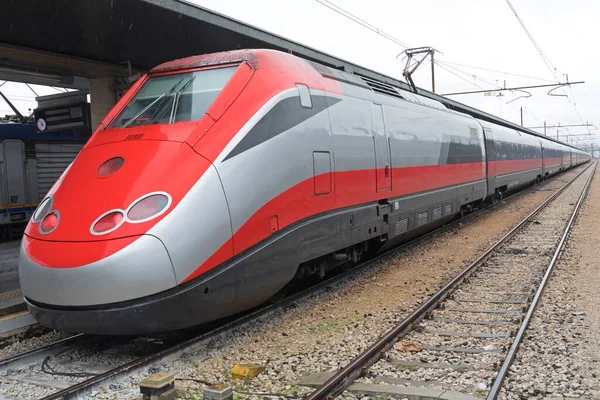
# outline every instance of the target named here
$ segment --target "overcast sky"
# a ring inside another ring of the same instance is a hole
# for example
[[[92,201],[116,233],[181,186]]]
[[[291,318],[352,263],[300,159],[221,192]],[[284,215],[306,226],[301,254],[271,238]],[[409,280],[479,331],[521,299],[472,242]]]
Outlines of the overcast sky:
[[[451,64],[436,65],[436,93],[479,90],[474,84],[488,90],[498,81],[501,87],[506,79],[507,87],[545,84],[552,83],[555,79],[516,18],[505,0],[430,0],[408,1],[376,0],[329,0],[411,47],[431,46],[443,53],[435,56],[442,62],[450,62],[525,75],[536,79],[518,77]],[[577,107],[580,118],[567,98],[547,96],[548,88],[528,90],[532,96],[505,103],[525,94],[521,92],[505,92],[503,97],[487,97],[482,94],[451,96],[455,99],[520,124],[520,107],[524,107],[524,126],[535,126],[546,124],[577,124],[582,122],[600,123],[600,111],[597,107],[600,87],[597,69],[600,64],[600,56],[595,48],[590,48],[596,41],[600,5],[597,0],[512,0],[511,4],[545,55],[557,69],[556,76],[562,80],[567,73],[570,81],[586,81],[564,89]],[[404,48],[331,10],[315,0],[255,0],[251,1],[191,0],[191,2],[350,61],[401,79],[404,62],[395,58]],[[425,63],[416,73],[414,79],[418,86],[431,90],[430,65]],[[588,133],[586,128],[569,128],[572,134]],[[552,93],[564,94],[560,89]],[[559,134],[566,134],[568,130],[564,129]],[[547,131],[556,135],[555,129]]]
[[[430,0],[408,1],[380,0],[329,0],[411,47],[431,46],[443,53],[435,56],[442,64],[436,66],[436,93],[444,93],[475,90],[493,88],[496,83],[510,87],[553,83],[555,79],[521,26],[505,0]],[[556,67],[555,75],[563,82],[568,73],[569,81],[585,81],[585,83],[553,91],[558,94],[567,93],[569,97],[554,97],[546,95],[550,88],[530,89],[531,97],[508,102],[526,94],[521,92],[505,92],[502,98],[482,94],[451,96],[455,99],[520,124],[520,107],[524,108],[524,126],[532,126],[557,124],[600,123],[600,111],[597,106],[600,93],[600,81],[596,70],[600,62],[600,56],[594,46],[598,35],[595,30],[600,16],[600,2],[596,0],[510,0],[513,6],[529,31],[552,65]],[[331,10],[315,0],[187,0],[191,2],[360,65],[401,79],[404,62],[395,58],[404,48]],[[2,89],[22,111],[36,104],[28,102],[34,95],[22,84],[8,83]],[[413,75],[417,86],[431,90],[430,64],[426,63]],[[451,64],[455,63],[529,76],[527,78]],[[54,89],[32,86],[42,94],[58,93]],[[572,134],[588,133],[587,128],[569,128]],[[0,112],[6,112],[6,104],[0,104]],[[548,129],[548,133],[556,136],[556,129]],[[560,134],[566,134],[568,129],[561,129]],[[577,106],[578,116],[573,104]]]

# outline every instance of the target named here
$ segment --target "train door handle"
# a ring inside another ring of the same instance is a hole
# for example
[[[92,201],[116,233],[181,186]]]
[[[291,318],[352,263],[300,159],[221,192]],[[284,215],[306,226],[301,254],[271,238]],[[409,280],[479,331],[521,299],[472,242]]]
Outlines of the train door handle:
[[[389,167],[390,166],[386,165],[384,170],[384,174],[386,178],[389,177]]]

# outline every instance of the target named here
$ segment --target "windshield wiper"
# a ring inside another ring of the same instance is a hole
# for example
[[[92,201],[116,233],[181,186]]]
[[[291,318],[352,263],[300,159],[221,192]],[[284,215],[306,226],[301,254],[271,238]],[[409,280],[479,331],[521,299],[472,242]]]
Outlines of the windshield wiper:
[[[191,82],[195,79],[196,75],[192,77],[176,92],[172,107],[170,116],[169,121],[170,124],[174,123],[174,120],[179,101],[179,99],[184,90],[189,86]]]
[[[181,78],[173,87],[166,92],[165,92],[137,113],[122,126],[124,129],[128,126],[135,120],[160,100],[162,99],[166,99],[175,89],[181,82],[184,78]],[[161,103],[161,107],[162,105],[164,103]],[[160,107],[156,108],[159,109]],[[155,112],[156,114],[156,109]],[[153,115],[154,117],[154,112]]]

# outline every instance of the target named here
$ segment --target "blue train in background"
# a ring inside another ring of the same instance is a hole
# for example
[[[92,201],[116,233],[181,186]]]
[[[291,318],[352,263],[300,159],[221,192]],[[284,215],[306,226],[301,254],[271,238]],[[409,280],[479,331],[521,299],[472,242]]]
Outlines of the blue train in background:
[[[20,238],[28,221],[41,200],[79,153],[91,135],[90,105],[87,99],[88,91],[77,91],[37,97],[38,106],[30,116],[23,116],[0,91],[0,96],[14,111],[15,115],[7,115],[0,118],[0,241]]]
[[[64,171],[75,158],[89,138],[89,132],[72,129],[54,132],[38,132],[35,123],[6,123],[0,122],[0,237],[2,241],[13,239],[22,235],[25,226],[40,201]]]

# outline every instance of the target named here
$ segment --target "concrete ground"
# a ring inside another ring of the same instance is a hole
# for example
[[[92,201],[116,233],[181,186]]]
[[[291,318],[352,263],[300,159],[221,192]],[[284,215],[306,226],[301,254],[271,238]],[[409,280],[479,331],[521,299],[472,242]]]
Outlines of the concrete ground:
[[[20,308],[23,304],[18,277],[18,258],[20,241],[16,240],[0,244],[0,316],[8,312],[15,311],[15,307]]]

